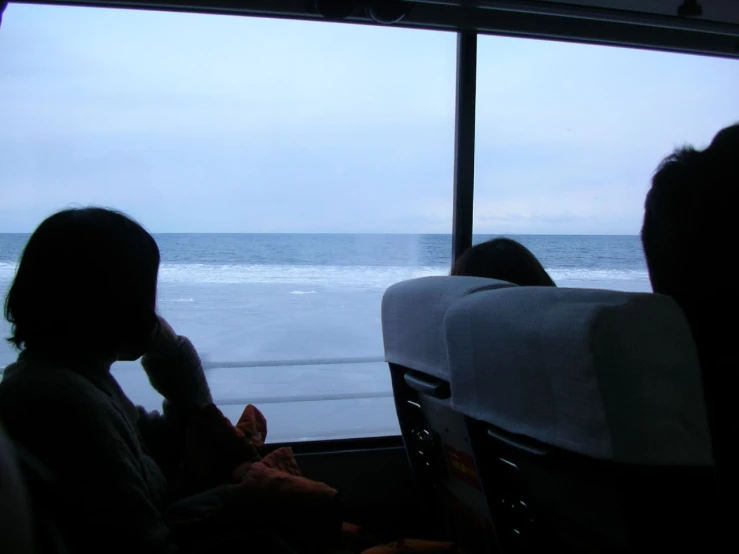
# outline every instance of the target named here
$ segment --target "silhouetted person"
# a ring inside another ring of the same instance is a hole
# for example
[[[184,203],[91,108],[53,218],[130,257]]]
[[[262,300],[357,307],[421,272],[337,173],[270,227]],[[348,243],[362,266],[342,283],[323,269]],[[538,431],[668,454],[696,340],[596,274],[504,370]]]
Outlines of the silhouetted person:
[[[161,516],[169,501],[169,479],[179,463],[184,445],[184,431],[188,416],[213,401],[197,353],[187,338],[177,336],[155,312],[159,254],[156,242],[141,226],[118,212],[96,208],[64,210],[46,219],[31,236],[23,252],[15,279],[6,298],[5,314],[12,327],[11,342],[21,351],[17,361],[6,369],[0,388],[0,416],[10,436],[49,470],[55,481],[56,494],[52,500],[58,525],[71,552],[159,553],[177,551]],[[109,371],[113,361],[135,360],[143,356],[141,361],[153,387],[165,397],[163,415],[133,406]]]
[[[472,247],[467,250],[457,259],[452,268],[451,275],[460,275],[482,277],[506,281],[521,286],[556,286],[553,281],[536,257],[524,246],[516,241],[506,238],[495,238]]]
[[[729,199],[739,186],[739,123],[721,130],[706,149],[680,148],[661,162],[653,178],[651,188],[647,195],[641,236],[650,278],[654,292],[670,295],[680,305],[689,322],[699,355],[714,449],[720,478],[729,491],[737,492],[738,453],[735,444],[739,436],[739,414],[736,409],[737,379],[736,329],[737,305],[732,275],[738,235],[736,224],[737,212],[736,203]]]
[[[37,550],[33,535],[34,531],[33,516],[30,499],[16,455],[16,451],[0,424],[0,551],[18,554],[31,554]]]

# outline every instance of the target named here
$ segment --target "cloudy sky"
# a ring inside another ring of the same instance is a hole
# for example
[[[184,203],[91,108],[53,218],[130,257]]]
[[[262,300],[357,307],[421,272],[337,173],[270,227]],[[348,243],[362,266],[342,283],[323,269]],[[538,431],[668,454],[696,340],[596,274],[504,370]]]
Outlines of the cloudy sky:
[[[39,6],[10,5],[0,30],[0,232],[28,232],[47,214],[68,205],[103,204],[128,212],[154,232],[450,232],[451,224],[455,38],[454,34],[334,24],[198,15]],[[718,129],[739,119],[739,61],[508,38],[482,37],[479,42],[475,233],[637,233],[639,228],[643,197],[656,164],[677,144],[705,145]]]

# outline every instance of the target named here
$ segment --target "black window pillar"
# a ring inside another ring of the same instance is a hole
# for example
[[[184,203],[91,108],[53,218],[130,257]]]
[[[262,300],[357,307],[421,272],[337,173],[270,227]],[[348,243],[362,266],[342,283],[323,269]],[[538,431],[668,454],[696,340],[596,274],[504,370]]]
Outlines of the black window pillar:
[[[452,264],[472,243],[474,183],[475,135],[477,40],[477,34],[473,32],[459,32],[457,39],[455,137],[454,160],[454,178]]]

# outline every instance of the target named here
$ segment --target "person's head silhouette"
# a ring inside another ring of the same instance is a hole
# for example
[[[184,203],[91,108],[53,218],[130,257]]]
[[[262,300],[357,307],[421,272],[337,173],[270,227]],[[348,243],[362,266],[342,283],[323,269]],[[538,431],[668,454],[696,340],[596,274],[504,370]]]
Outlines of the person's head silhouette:
[[[70,358],[136,359],[144,353],[156,321],[155,311],[158,269],[160,260],[159,249],[152,236],[137,223],[120,213],[102,207],[62,210],[43,221],[31,236],[23,252],[14,281],[6,298],[5,314],[12,327],[10,342],[20,349],[29,349]]]

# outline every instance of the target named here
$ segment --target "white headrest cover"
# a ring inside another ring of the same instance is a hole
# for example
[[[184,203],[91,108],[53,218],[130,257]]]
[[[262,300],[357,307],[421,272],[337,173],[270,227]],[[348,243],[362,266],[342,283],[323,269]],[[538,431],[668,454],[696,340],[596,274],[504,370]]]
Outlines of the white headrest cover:
[[[431,276],[400,282],[388,288],[384,294],[382,302],[382,322],[385,357],[387,362],[401,365],[449,381],[449,373],[444,336],[444,316],[452,303],[470,294],[485,290],[515,286],[506,282],[474,277],[451,276]]]
[[[666,296],[598,290],[518,287],[484,292],[459,300],[446,314],[446,336],[451,374],[452,407],[468,416],[569,451],[616,462],[655,465],[711,465],[712,456],[697,354],[686,319],[677,304]]]

